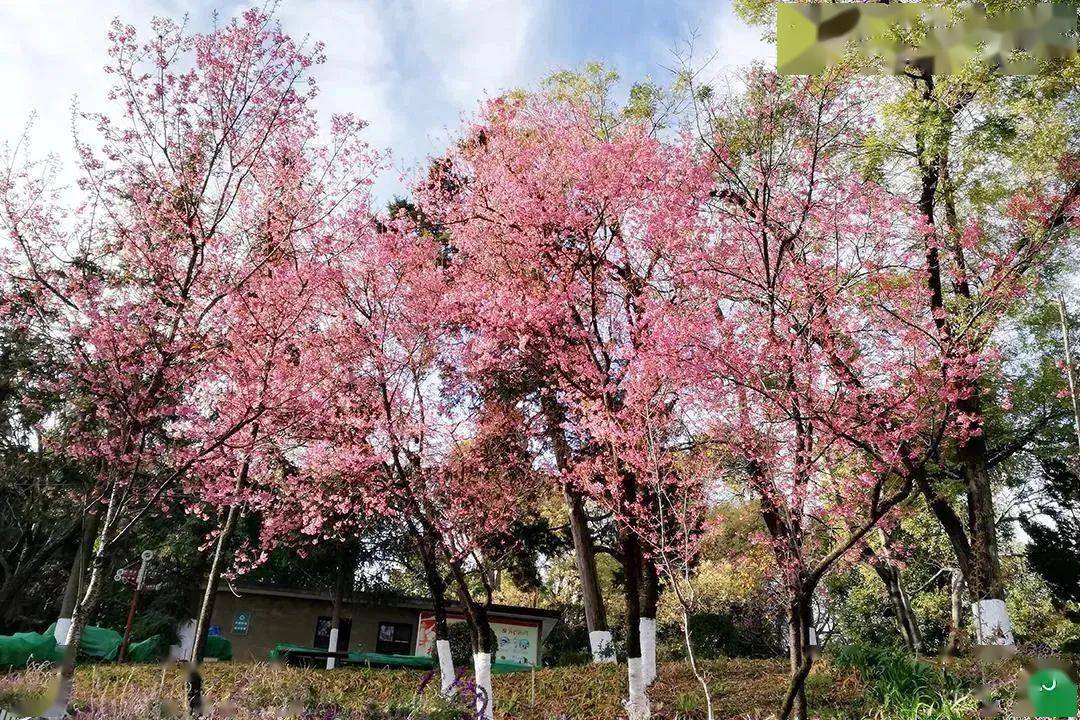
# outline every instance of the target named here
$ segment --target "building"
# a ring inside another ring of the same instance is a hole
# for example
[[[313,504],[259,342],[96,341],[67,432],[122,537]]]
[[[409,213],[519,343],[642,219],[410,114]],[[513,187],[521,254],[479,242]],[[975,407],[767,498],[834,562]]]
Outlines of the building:
[[[217,595],[209,634],[220,634],[231,642],[235,661],[265,660],[273,647],[280,643],[327,648],[328,644],[333,601],[329,592],[318,592],[270,586],[240,585],[231,587],[224,582]],[[381,594],[360,594],[344,600],[338,646],[340,651],[426,656],[434,643],[432,603],[426,598]],[[495,661],[540,666],[542,642],[560,618],[558,611],[523,607],[494,605],[488,613],[500,646]],[[458,603],[449,603],[448,616],[451,623],[465,620]]]

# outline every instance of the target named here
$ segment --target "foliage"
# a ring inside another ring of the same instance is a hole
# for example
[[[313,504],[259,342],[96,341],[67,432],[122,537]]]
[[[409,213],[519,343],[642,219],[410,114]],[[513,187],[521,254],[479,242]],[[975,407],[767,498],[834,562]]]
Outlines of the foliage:
[[[449,640],[453,665],[458,668],[471,666],[473,654],[472,636],[468,625],[463,622],[449,623]],[[431,656],[437,659],[437,648],[433,645],[430,651]]]
[[[542,653],[545,666],[585,665],[592,661],[592,656],[589,650],[588,630],[583,622],[568,623],[564,617],[543,640]]]
[[[779,642],[779,635],[775,619],[752,611],[746,606],[735,606],[727,613],[698,613],[688,616],[691,645],[696,658],[702,659],[735,658],[765,658],[776,657],[783,654]],[[658,654],[663,660],[682,660],[686,658],[684,628],[680,625],[664,625],[659,629]]]
[[[900,650],[860,645],[848,645],[840,649],[833,657],[837,667],[856,670],[865,681],[879,707],[870,717],[880,720],[961,720],[970,716],[976,705],[969,689],[964,688],[959,678],[950,673],[948,669],[917,660]]]
[[[54,599],[62,594],[62,585],[82,513],[81,489],[86,486],[85,468],[49,447],[49,437],[62,437],[75,412],[71,397],[59,382],[67,362],[60,344],[52,342],[39,325],[29,320],[34,304],[32,296],[4,277],[0,287],[0,385],[0,499],[0,619],[0,632],[38,629],[49,622]]]
[[[1052,592],[1053,601],[1060,605],[1065,603],[1080,604],[1080,489],[1080,477],[1058,458],[1047,458],[1041,463],[1045,481],[1045,495],[1038,503],[1041,518],[1033,515],[1023,518],[1020,523],[1031,539],[1026,549],[1028,562],[1044,578]]]

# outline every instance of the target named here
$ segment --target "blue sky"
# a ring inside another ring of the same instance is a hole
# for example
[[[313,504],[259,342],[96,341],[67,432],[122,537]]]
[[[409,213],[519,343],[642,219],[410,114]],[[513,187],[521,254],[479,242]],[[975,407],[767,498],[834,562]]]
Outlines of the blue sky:
[[[597,59],[617,69],[627,84],[647,76],[663,81],[674,62],[672,51],[696,36],[694,58],[714,58],[709,70],[722,74],[753,60],[773,61],[774,48],[760,40],[761,30],[744,26],[733,14],[729,2],[634,0],[596,0],[576,3],[565,0],[282,0],[277,12],[287,33],[325,41],[328,62],[316,72],[322,91],[317,105],[323,113],[350,111],[370,121],[368,140],[376,147],[393,149],[393,169],[378,183],[377,194],[385,198],[401,190],[397,175],[438,150],[479,100],[513,87],[533,87],[553,71]],[[153,15],[188,16],[191,27],[202,29],[210,24],[214,9],[225,18],[245,7],[244,3],[185,0],[41,0],[0,0],[0,93],[6,110],[0,116],[0,142],[17,137],[32,111],[38,113],[33,138],[36,152],[56,151],[70,155],[70,107],[74,95],[85,109],[99,108],[107,85],[102,72],[107,25],[116,16],[143,28]]]

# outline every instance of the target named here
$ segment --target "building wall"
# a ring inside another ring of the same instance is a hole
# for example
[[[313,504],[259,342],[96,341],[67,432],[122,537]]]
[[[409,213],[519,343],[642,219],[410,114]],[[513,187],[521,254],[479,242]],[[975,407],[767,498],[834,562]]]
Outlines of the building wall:
[[[270,650],[279,643],[313,646],[318,616],[331,616],[333,603],[328,599],[320,600],[240,592],[241,597],[237,598],[228,590],[217,595],[211,624],[221,627],[221,634],[231,642],[235,661],[266,660]],[[372,606],[352,606],[346,601],[341,615],[352,620],[350,646],[342,651],[375,652],[379,622],[409,623],[412,627],[413,647],[415,643],[419,614],[417,610]],[[247,634],[239,635],[233,632],[233,621],[238,612],[248,613],[251,619]]]

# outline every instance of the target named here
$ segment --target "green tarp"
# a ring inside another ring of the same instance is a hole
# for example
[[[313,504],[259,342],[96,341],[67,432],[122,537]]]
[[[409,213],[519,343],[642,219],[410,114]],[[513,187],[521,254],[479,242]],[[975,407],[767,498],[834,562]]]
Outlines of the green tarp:
[[[369,665],[377,667],[393,667],[423,669],[430,669],[434,666],[434,662],[430,657],[398,655],[374,653],[348,652],[348,664]],[[285,661],[290,653],[318,653],[325,652],[325,649],[286,643],[279,643],[270,650],[268,657],[271,661]]]
[[[501,674],[513,673],[529,671],[535,669],[534,666],[515,663],[504,663],[496,662],[492,664],[492,673],[496,675]]]
[[[214,659],[220,661],[231,661],[233,657],[231,642],[227,639],[223,637],[215,635],[211,635],[207,637],[203,655],[204,659]]]
[[[268,654],[269,661],[284,661],[289,651],[318,651],[315,648],[285,643],[279,643],[272,648]]]
[[[88,626],[84,628],[79,647],[79,656],[94,660],[113,661],[117,659],[122,638],[121,634],[114,630],[92,626]],[[53,635],[55,628],[55,623],[45,631],[49,636]]]
[[[422,669],[430,669],[434,667],[434,660],[426,656],[417,656],[354,652],[349,652],[349,662],[380,667],[396,667]]]
[[[58,650],[54,635],[55,625],[51,625],[44,633],[19,633],[9,636],[0,636],[0,668],[21,668],[32,662],[59,662],[63,656]],[[113,661],[117,659],[122,637],[117,631],[99,627],[89,626],[84,631],[80,646],[79,658],[84,660]],[[128,647],[128,661],[141,663],[158,662],[168,654],[166,644],[162,636],[156,635],[139,642],[133,643]],[[228,661],[232,659],[231,643],[227,639],[217,636],[209,636],[207,640],[204,658]]]
[[[397,655],[376,653],[348,652],[348,660],[349,664],[368,665],[375,667],[410,668],[427,670],[435,667],[435,660],[428,656]],[[314,653],[325,652],[325,649],[284,643],[280,643],[272,648],[268,655],[271,661],[284,661],[290,652],[310,652]],[[492,665],[492,674],[503,674],[533,670],[531,666],[512,663],[496,663]]]
[[[161,635],[155,635],[140,642],[130,644],[127,653],[127,659],[132,662],[141,663],[146,663],[157,662],[163,659],[167,653],[167,649]]]
[[[46,634],[28,632],[5,636],[0,636],[0,669],[15,669],[24,667],[31,662],[55,662],[61,659],[57,649],[56,642],[51,631]]]

